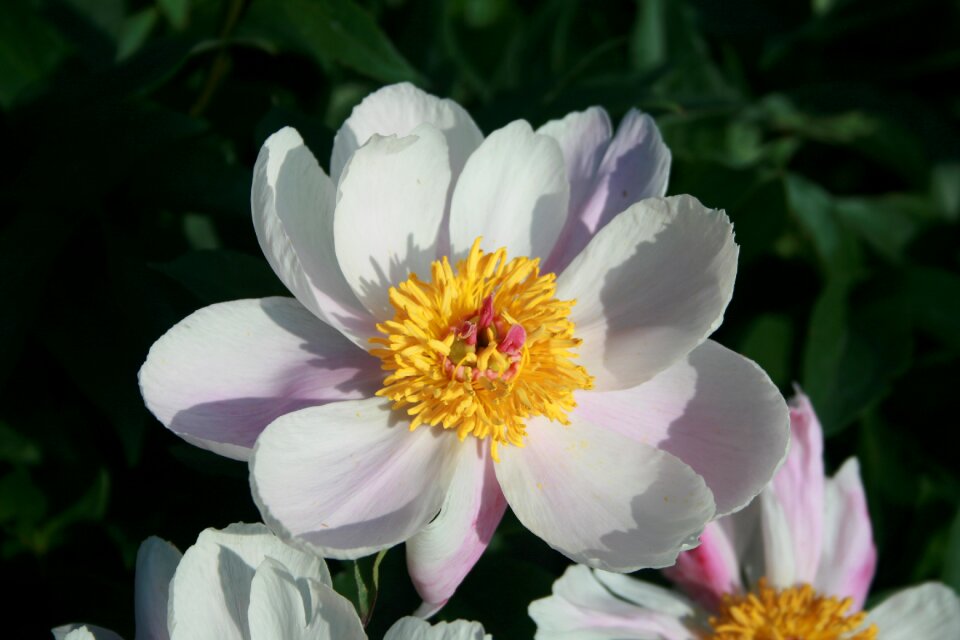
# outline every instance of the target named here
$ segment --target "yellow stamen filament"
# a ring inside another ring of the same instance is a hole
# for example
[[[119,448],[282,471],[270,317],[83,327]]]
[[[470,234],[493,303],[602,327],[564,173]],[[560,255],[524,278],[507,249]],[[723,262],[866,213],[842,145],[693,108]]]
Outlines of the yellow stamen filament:
[[[574,301],[556,300],[556,274],[540,274],[538,260],[522,257],[507,260],[506,250],[483,253],[478,237],[466,258],[452,268],[447,258],[432,263],[429,283],[413,275],[389,291],[389,299],[396,313],[392,320],[376,325],[382,336],[370,339],[379,346],[370,352],[382,359],[382,368],[389,373],[377,395],[392,399],[394,409],[404,408],[411,417],[410,431],[424,424],[455,430],[462,441],[469,435],[491,441],[492,454],[496,460],[498,444],[523,445],[526,419],[540,415],[568,425],[567,413],[575,406],[573,391],[591,388],[593,380],[583,367],[571,362],[580,341],[574,337],[574,324],[567,318]],[[496,320],[487,327],[479,320],[481,307],[491,295]],[[520,324],[519,348],[505,340],[508,329]],[[460,330],[463,325],[477,330],[474,338]]]
[[[754,593],[724,597],[717,616],[710,618],[710,624],[714,632],[706,640],[875,640],[878,631],[875,625],[864,627],[866,613],[846,614],[853,602],[850,598],[841,599],[819,595],[807,584],[780,590],[769,587],[765,580],[761,579]]]

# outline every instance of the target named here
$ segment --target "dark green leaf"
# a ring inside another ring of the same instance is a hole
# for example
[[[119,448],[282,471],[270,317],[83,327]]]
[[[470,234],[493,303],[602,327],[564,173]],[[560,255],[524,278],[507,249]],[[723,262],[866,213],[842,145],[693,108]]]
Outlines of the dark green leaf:
[[[153,7],[148,7],[128,17],[123,23],[118,40],[117,51],[117,58],[121,60],[128,58],[141,48],[158,22],[159,15],[157,9]]]
[[[58,66],[67,53],[67,47],[59,35],[28,3],[22,0],[4,0],[0,5],[0,107],[9,108],[21,95],[25,89],[36,85]]]
[[[797,175],[792,174],[787,176],[786,181],[788,204],[796,219],[810,237],[825,272],[833,281],[844,284],[852,283],[862,275],[862,257],[860,248],[853,234],[844,226],[836,213],[833,200],[829,193],[814,183]]]
[[[831,282],[821,293],[813,308],[808,329],[804,352],[802,386],[811,399],[827,432],[837,430],[837,417],[839,413],[839,400],[836,394],[841,361],[849,339],[847,298],[849,293],[848,287],[843,283]]]
[[[26,525],[39,521],[46,514],[47,500],[44,494],[33,482],[28,472],[23,467],[6,474],[0,478],[0,523],[14,522],[20,530]]]
[[[205,304],[238,299],[267,297],[273,295],[290,295],[270,268],[265,259],[231,251],[221,250],[190,252],[165,265],[157,265],[156,268],[181,284],[193,293]]]
[[[901,304],[901,315],[908,315],[912,317],[916,327],[946,344],[956,351],[960,351],[960,275],[942,269],[918,267],[911,267],[903,272],[898,288]]]
[[[361,620],[368,620],[370,612],[370,595],[358,561],[353,561],[353,573],[357,596],[358,613],[359,613]]]
[[[713,109],[702,113],[694,111],[668,115],[659,119],[659,124],[664,137],[674,154],[684,159],[710,160],[730,168],[739,169],[749,167],[761,160],[765,152],[762,138],[763,132],[757,123],[732,118],[727,114]]]
[[[41,451],[38,445],[13,429],[5,423],[0,422],[0,461],[16,464],[31,465],[41,461]]]
[[[952,522],[949,531],[941,578],[943,582],[950,586],[960,594],[960,508],[958,508]]]
[[[769,119],[769,126],[780,133],[786,132],[822,142],[837,144],[848,144],[873,134],[881,127],[880,123],[863,112],[853,111],[839,114],[823,115],[807,113],[800,110],[784,95],[774,94],[765,98],[761,104],[761,109],[764,117]]]
[[[351,590],[351,594],[355,594],[355,601],[360,618],[366,627],[372,618],[378,597],[380,585],[380,569],[381,563],[389,550],[381,550],[374,558],[365,558],[353,562],[353,584],[355,591]]]
[[[637,0],[637,16],[631,36],[630,45],[631,61],[634,67],[640,70],[649,70],[667,62],[667,28],[666,19],[667,9],[665,0]]]
[[[874,405],[888,393],[893,382],[908,367],[912,353],[909,316],[903,312],[901,300],[887,291],[870,291],[857,295],[842,282],[829,282],[814,307],[808,331],[803,364],[803,385],[812,400],[828,436],[846,427],[866,409]]]
[[[839,198],[834,201],[834,211],[845,226],[859,235],[865,243],[889,260],[896,262],[901,261],[908,246],[936,215],[932,206],[926,198],[892,195],[873,198]]]
[[[52,518],[36,531],[34,539],[34,547],[36,551],[42,553],[56,544],[70,526],[82,522],[99,521],[104,517],[109,500],[110,490],[110,480],[108,472],[104,469],[100,469],[88,490],[72,505]]]
[[[779,178],[764,179],[758,176],[759,181],[742,191],[737,195],[718,202],[729,202],[723,205],[734,224],[737,242],[740,246],[740,263],[747,264],[760,256],[773,254],[787,226],[788,219],[786,197],[783,181]]]
[[[383,82],[414,81],[419,79],[419,75],[402,56],[365,10],[348,0],[326,0],[319,2],[308,0],[254,0],[238,31],[238,36],[260,40],[276,51],[283,51],[291,48],[314,57],[321,64],[336,61]]]
[[[780,388],[788,388],[790,381],[792,346],[795,332],[792,320],[788,316],[775,314],[762,314],[753,321],[739,344],[738,352],[755,361]]]
[[[157,0],[158,7],[173,27],[177,29],[182,29],[186,27],[189,18],[190,0]]]
[[[932,191],[933,197],[944,217],[948,220],[955,222],[960,218],[960,163],[943,163],[935,167],[932,173]]]

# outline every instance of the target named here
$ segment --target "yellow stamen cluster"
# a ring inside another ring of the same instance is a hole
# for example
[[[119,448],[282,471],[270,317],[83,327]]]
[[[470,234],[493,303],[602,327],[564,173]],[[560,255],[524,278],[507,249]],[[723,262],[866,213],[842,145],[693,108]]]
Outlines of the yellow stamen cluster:
[[[755,593],[735,596],[725,596],[717,616],[709,619],[714,634],[707,636],[707,640],[875,640],[877,633],[876,625],[863,626],[867,615],[863,612],[846,615],[853,601],[849,598],[841,599],[819,595],[808,583],[780,590],[769,587],[765,580],[761,579]]]
[[[592,388],[592,379],[583,367],[573,364],[573,349],[580,344],[568,315],[574,302],[555,300],[556,274],[540,274],[537,259],[518,257],[508,261],[505,249],[484,253],[477,238],[467,257],[452,268],[447,258],[431,263],[431,282],[420,280],[415,273],[388,292],[396,314],[393,319],[376,326],[383,336],[370,339],[379,346],[370,352],[382,359],[382,368],[389,372],[377,395],[392,399],[394,409],[404,408],[412,418],[410,430],[424,424],[455,430],[461,440],[470,435],[491,441],[494,459],[498,443],[522,446],[527,417],[542,416],[568,425],[567,413],[574,407],[573,390]],[[482,339],[472,350],[465,350],[455,331],[463,322],[475,320],[484,300],[491,295],[500,326],[521,324],[526,334],[518,359],[511,362],[495,340]]]

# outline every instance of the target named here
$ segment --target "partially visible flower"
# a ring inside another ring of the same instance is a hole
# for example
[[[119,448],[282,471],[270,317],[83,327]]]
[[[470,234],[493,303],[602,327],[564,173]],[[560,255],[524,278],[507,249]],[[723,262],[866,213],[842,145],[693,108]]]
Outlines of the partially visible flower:
[[[233,524],[222,530],[206,529],[183,555],[167,542],[152,536],[142,544],[138,553],[135,582],[136,640],[232,640],[366,640],[364,630],[352,604],[333,590],[329,572],[322,558],[284,543],[260,524]],[[489,640],[478,623],[459,621],[432,627],[421,620],[404,618],[397,622],[387,633],[386,640]],[[111,631],[90,625],[69,625],[52,630],[56,640],[119,640],[120,636]]]
[[[789,456],[771,484],[748,509],[707,525],[698,548],[680,554],[677,564],[664,572],[684,591],[684,595],[625,576],[572,565],[554,585],[552,596],[531,603],[529,613],[538,625],[537,640],[659,639],[664,640],[765,640],[772,639],[835,640],[936,640],[960,637],[960,600],[948,586],[933,582],[899,591],[868,612],[862,609],[874,573],[876,556],[857,460],[849,458],[833,478],[824,478],[822,455],[823,439],[821,427],[807,397],[800,393],[791,403],[792,440]]]
[[[526,527],[573,560],[616,571],[671,564],[713,517],[739,510],[763,488],[786,453],[787,405],[758,366],[710,340],[732,295],[738,252],[729,218],[688,196],[664,198],[670,157],[650,117],[631,111],[615,135],[604,111],[594,108],[534,130],[525,121],[514,122],[484,138],[464,109],[404,84],[374,92],[357,107],[336,136],[328,177],[295,130],[283,129],[267,139],[255,167],[252,201],[255,230],[268,261],[295,297],[236,301],[203,308],[176,325],[154,345],[139,375],[146,404],[166,426],[192,443],[250,463],[252,492],[265,521],[275,532],[311,543],[325,557],[356,558],[407,541],[408,568],[427,615],[446,602],[485,549],[508,504]]]

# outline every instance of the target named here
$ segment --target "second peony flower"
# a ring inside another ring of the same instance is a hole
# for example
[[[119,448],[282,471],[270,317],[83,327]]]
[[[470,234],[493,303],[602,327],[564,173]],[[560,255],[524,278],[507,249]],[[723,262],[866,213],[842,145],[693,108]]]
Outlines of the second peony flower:
[[[147,407],[172,431],[198,446],[250,463],[252,492],[265,521],[276,533],[305,540],[326,557],[353,559],[407,541],[408,568],[428,615],[445,603],[482,553],[508,504],[526,527],[569,558],[593,567],[620,572],[671,565],[713,518],[739,510],[758,494],[784,458],[788,439],[788,410],[778,390],[755,364],[710,340],[733,293],[738,251],[728,217],[688,196],[664,198],[671,157],[650,117],[630,112],[615,133],[604,110],[593,108],[533,130],[525,121],[513,122],[485,137],[462,107],[404,84],[384,88],[363,100],[337,134],[327,175],[294,129],[283,129],[266,140],[256,164],[252,194],[254,226],[267,260],[295,297],[232,301],[201,309],[177,324],[153,346],[139,376]]]

